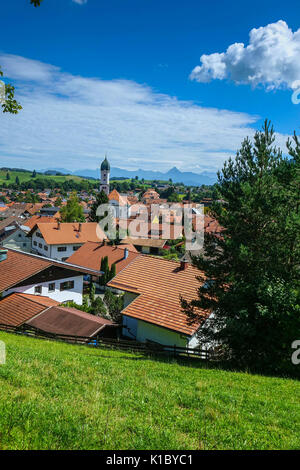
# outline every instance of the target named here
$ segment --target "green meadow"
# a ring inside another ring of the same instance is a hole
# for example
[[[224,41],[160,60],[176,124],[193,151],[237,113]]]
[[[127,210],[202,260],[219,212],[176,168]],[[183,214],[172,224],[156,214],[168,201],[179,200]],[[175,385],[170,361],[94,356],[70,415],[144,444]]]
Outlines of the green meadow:
[[[300,383],[296,380],[263,376],[223,370],[195,360],[160,359],[122,351],[71,345],[0,332],[0,339],[6,343],[7,363],[0,366],[0,449],[148,449],[152,450],[261,449],[300,449]]]

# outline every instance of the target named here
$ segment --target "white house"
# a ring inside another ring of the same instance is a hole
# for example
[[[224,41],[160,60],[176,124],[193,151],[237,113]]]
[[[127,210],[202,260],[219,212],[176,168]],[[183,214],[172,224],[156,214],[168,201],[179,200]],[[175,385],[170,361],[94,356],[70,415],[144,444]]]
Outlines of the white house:
[[[65,261],[78,249],[85,243],[88,241],[100,242],[107,238],[96,222],[80,223],[60,223],[59,221],[56,223],[37,223],[28,234],[28,237],[31,237],[31,248],[33,253],[53,259]]]
[[[48,259],[33,254],[25,253],[17,250],[3,249],[0,252],[0,291],[3,297],[13,292],[37,295],[48,297],[59,302],[73,301],[78,304],[82,304],[83,294],[83,279],[84,275],[99,275],[99,271],[96,271],[79,266]]]

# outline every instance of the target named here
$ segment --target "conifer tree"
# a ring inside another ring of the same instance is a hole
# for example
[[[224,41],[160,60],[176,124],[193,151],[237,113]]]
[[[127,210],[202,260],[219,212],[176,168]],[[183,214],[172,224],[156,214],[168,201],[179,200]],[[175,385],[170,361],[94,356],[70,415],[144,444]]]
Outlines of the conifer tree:
[[[253,144],[249,139],[245,139],[234,160],[228,159],[218,177],[217,189],[226,204],[213,203],[212,214],[224,229],[222,237],[212,234],[205,234],[204,254],[193,258],[194,265],[201,271],[206,273],[206,283],[202,275],[197,299],[189,302],[182,298],[182,306],[190,321],[202,321],[202,327],[199,331],[199,338],[202,344],[221,344],[223,353],[240,365],[274,369],[290,368],[291,345],[300,330],[299,266],[300,228],[300,196],[299,192],[300,148],[298,138],[294,135],[294,143],[288,142],[288,150],[292,158],[284,158],[281,151],[274,144],[275,137],[273,128],[266,120],[263,130],[255,134]]]

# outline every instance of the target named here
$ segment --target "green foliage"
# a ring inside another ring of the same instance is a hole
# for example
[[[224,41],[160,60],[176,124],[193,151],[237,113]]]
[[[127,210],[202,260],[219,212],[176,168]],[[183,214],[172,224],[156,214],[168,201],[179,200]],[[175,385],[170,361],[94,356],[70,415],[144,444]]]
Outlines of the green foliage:
[[[122,323],[122,316],[121,312],[123,308],[123,306],[124,300],[122,295],[119,296],[114,294],[110,289],[106,289],[104,297],[104,301],[108,309],[109,314],[112,320],[116,323]]]
[[[158,359],[118,350],[99,349],[31,338],[0,332],[0,339],[6,343],[7,363],[0,366],[1,450],[10,450],[123,450],[143,449],[148,450],[179,450],[222,449],[251,450],[299,449],[299,418],[300,384],[295,380],[261,376],[215,369],[194,360],[186,361],[169,358]]]
[[[66,205],[62,207],[60,211],[61,219],[62,222],[85,222],[85,219],[83,211],[83,207],[79,204],[79,200],[77,195],[76,192],[73,192],[68,200]]]
[[[33,172],[31,176],[32,178],[36,178],[37,172],[36,174],[36,170],[33,170]]]
[[[1,105],[3,113],[7,112],[13,114],[17,114],[20,109],[21,111],[22,107],[14,98],[14,87],[10,84],[5,84],[5,99],[3,103]],[[3,73],[0,66],[0,77],[3,77]]]
[[[108,204],[109,200],[108,197],[104,191],[100,191],[96,196],[96,200],[95,201],[91,207],[89,215],[89,218],[91,222],[99,222],[104,216],[104,215],[101,217],[96,214],[98,207],[103,204]]]
[[[283,158],[280,150],[274,146],[274,130],[266,120],[262,133],[256,132],[253,145],[248,138],[243,142],[235,160],[230,159],[218,176],[218,190],[221,196],[226,202],[225,206],[215,203],[212,208],[212,214],[226,230],[222,239],[212,234],[206,234],[204,255],[194,259],[194,263],[212,282],[201,285],[198,298],[191,302],[182,301],[182,305],[191,321],[202,318],[195,309],[197,307],[207,312],[214,311],[214,316],[206,321],[199,334],[200,339],[203,343],[220,342],[228,356],[239,365],[264,369],[281,370],[291,368],[291,345],[300,330],[299,265],[300,252],[299,241],[300,227],[299,202],[300,198],[299,191],[300,147],[296,135],[294,139],[294,147],[290,141],[287,146],[292,159]]]
[[[10,174],[8,171],[6,174],[6,180],[10,180]]]

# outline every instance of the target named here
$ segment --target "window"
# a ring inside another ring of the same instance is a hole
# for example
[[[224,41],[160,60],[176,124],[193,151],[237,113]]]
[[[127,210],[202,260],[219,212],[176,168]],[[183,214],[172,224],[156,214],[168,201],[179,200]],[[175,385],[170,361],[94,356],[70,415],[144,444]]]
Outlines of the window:
[[[77,251],[80,247],[78,244],[77,246],[73,246],[73,251]]]
[[[42,248],[42,243],[39,243],[38,247],[39,245],[39,248]]]
[[[59,252],[64,252],[68,249],[65,247],[58,247],[57,250]]]
[[[21,238],[22,236],[21,232],[20,234],[19,232],[18,237]]]
[[[37,242],[35,240],[33,243],[34,246],[37,246]]]
[[[48,251],[48,246],[46,245],[44,245],[44,250],[47,251]]]
[[[49,283],[48,287],[48,291],[51,292],[55,291],[55,283]]]
[[[73,289],[74,287],[74,281],[66,281],[60,284],[60,291],[68,290],[69,289]]]
[[[42,286],[36,286],[34,289],[35,294],[41,294],[42,292]]]

